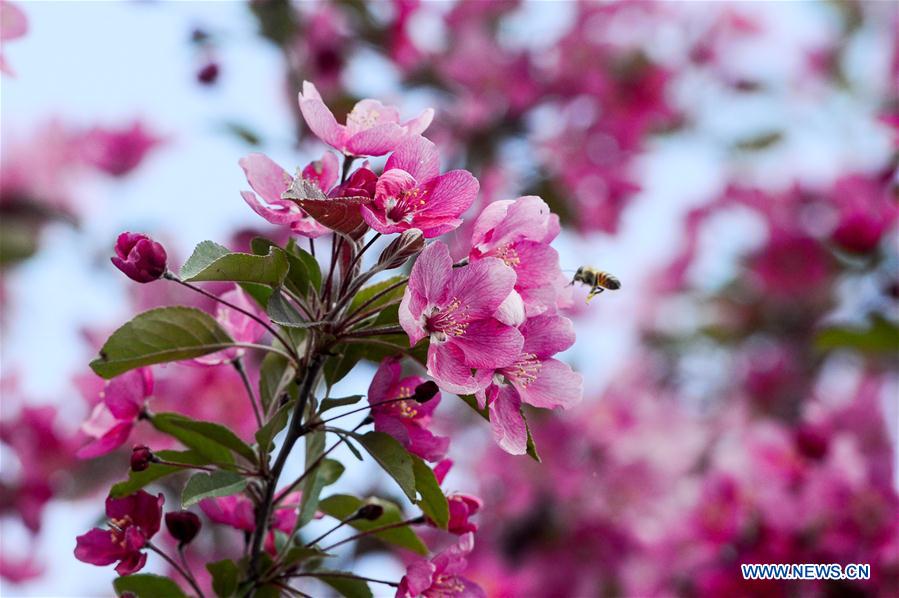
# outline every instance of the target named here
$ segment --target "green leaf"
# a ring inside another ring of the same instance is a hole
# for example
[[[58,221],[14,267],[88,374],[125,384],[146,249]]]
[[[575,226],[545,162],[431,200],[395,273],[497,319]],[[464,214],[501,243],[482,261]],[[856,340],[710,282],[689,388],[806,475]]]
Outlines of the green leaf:
[[[393,437],[383,432],[369,432],[363,435],[353,434],[366,450],[395,481],[410,500],[414,502],[417,498],[416,491],[416,484],[412,457],[404,447]]]
[[[100,350],[100,356],[89,364],[96,374],[107,379],[136,368],[166,362],[190,359],[218,351],[233,345],[233,341],[210,315],[198,309],[178,306],[154,309],[140,314],[114,332]]]
[[[287,387],[293,377],[294,371],[285,357],[275,353],[267,353],[263,359],[260,366],[259,393],[264,411],[268,413],[272,404],[276,402]]]
[[[290,328],[296,328],[305,329],[316,325],[316,322],[311,322],[300,313],[280,292],[276,291],[270,297],[266,309],[267,314],[272,321],[282,326]]]
[[[221,598],[229,598],[236,594],[241,573],[239,567],[234,561],[227,559],[209,563],[205,566],[212,576],[212,586],[216,595]]]
[[[289,267],[287,255],[278,247],[271,247],[269,253],[263,256],[243,253],[232,253],[225,248],[210,241],[204,241],[198,245],[194,252],[181,269],[180,278],[188,282],[211,281],[227,281],[257,283],[272,286],[280,285],[286,277]],[[222,250],[227,251],[223,255]]]
[[[210,474],[202,472],[194,475],[189,479],[182,493],[182,508],[186,509],[204,499],[209,498],[228,496],[239,493],[245,489],[247,485],[246,478],[234,472],[216,471]]]
[[[486,407],[483,409],[479,408],[476,398],[472,395],[459,395],[459,398],[463,400],[470,408],[487,421],[489,421],[489,411]],[[523,413],[522,414],[525,421],[527,432],[527,454],[533,459],[538,462],[541,462],[534,439],[533,438],[526,419]]]
[[[403,513],[395,503],[374,497],[363,500],[351,495],[337,494],[321,500],[319,510],[338,520],[345,520],[357,512],[359,508],[367,504],[377,504],[383,508],[383,514],[376,521],[360,520],[355,520],[347,524],[360,531],[368,531],[404,521]],[[403,526],[377,532],[372,535],[388,543],[408,549],[423,555],[428,554],[428,548],[409,526]]]
[[[872,354],[880,353],[895,354],[899,349],[899,326],[879,315],[875,314],[871,318],[866,328],[838,326],[830,327],[818,333],[815,343],[816,348],[822,351],[828,351],[838,349],[849,349]]]
[[[256,283],[248,283],[244,282],[239,284],[243,291],[248,295],[263,309],[265,309],[273,292],[272,288],[268,286]]]
[[[195,420],[177,413],[161,413],[153,416],[152,421],[155,428],[174,436],[189,446],[189,442],[194,441],[194,435],[203,438],[243,457],[253,464],[257,464],[257,456],[254,450],[229,429],[221,425],[211,422]],[[190,435],[179,434],[183,430],[194,434]]]
[[[417,503],[423,512],[427,516],[441,528],[446,530],[449,520],[449,508],[447,500],[440,486],[432,469],[419,457],[412,455],[416,488],[421,498]]]
[[[359,402],[359,400],[363,398],[363,395],[351,395],[351,396],[336,398],[327,398],[322,400],[319,407],[319,415],[331,409],[343,406],[353,405]]]
[[[185,594],[173,580],[167,577],[151,574],[135,574],[117,577],[112,584],[117,595],[121,596],[126,593],[132,594],[138,598],[186,598]]]
[[[395,276],[383,281],[362,288],[355,296],[349,306],[348,313],[352,313],[362,305],[379,293],[393,285],[408,278],[405,276]],[[403,284],[386,293],[369,305],[364,308],[367,311],[400,302],[407,286]]]
[[[148,468],[140,472],[130,471],[127,479],[112,486],[110,493],[111,498],[121,498],[129,495],[163,477],[186,470],[181,467],[159,463],[150,463]],[[204,465],[209,461],[193,451],[159,451],[154,454],[161,460],[194,465]]]
[[[256,432],[255,437],[259,446],[265,453],[269,453],[274,449],[273,440],[281,430],[286,427],[293,405],[289,403],[279,408],[271,419]]]
[[[320,466],[303,480],[301,501],[299,509],[299,515],[294,529],[300,529],[312,520],[315,514],[320,495],[324,485],[319,478]],[[320,430],[306,434],[305,442],[305,462],[307,466],[311,464],[323,454],[325,445],[325,433]]]
[[[221,444],[191,430],[172,424],[172,419],[184,418],[179,414],[169,413],[155,414],[150,418],[150,422],[156,429],[177,439],[183,444],[203,456],[208,462],[223,467],[233,466],[234,460],[232,452]]]
[[[316,577],[325,583],[329,585],[341,595],[347,598],[372,598],[373,595],[366,581],[343,575],[353,575],[351,574],[342,574],[342,572],[333,572],[338,575],[328,575],[329,571],[316,571]]]
[[[311,282],[311,277],[307,263],[291,250],[291,246],[289,244],[285,254],[289,266],[287,274],[283,284],[292,292],[300,296],[305,296],[309,293]],[[251,240],[251,248],[254,254],[259,255],[267,255],[273,248],[281,249],[278,245],[267,239],[259,237]],[[315,269],[317,272],[318,268],[316,263]]]
[[[291,239],[287,245],[287,252],[296,257],[305,265],[308,278],[310,283],[316,292],[320,290],[322,285],[322,275],[320,266],[315,257],[303,249],[296,245],[295,239]]]
[[[324,558],[334,556],[314,547],[295,546],[288,549],[281,561],[282,565],[286,568],[304,561],[311,559]]]

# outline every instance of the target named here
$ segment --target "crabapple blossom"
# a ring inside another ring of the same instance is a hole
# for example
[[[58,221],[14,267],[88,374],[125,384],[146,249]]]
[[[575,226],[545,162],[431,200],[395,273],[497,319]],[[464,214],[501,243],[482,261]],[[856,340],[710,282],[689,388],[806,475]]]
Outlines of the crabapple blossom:
[[[311,238],[315,238],[327,233],[328,229],[317,222],[307,214],[294,202],[282,197],[293,181],[293,177],[264,154],[254,153],[241,159],[239,163],[245,174],[250,185],[255,193],[248,191],[241,192],[241,196],[252,209],[270,223],[283,226],[289,226],[294,233]],[[306,166],[300,175],[303,180],[314,185],[325,194],[336,183],[338,175],[338,165],[336,156],[327,151],[320,161],[314,162]],[[261,202],[260,196],[265,203]]]
[[[162,143],[161,139],[146,130],[145,124],[136,120],[131,126],[118,129],[102,127],[95,127],[83,135],[80,144],[81,156],[88,163],[109,175],[118,177],[126,175],[139,166],[148,152]]]
[[[474,536],[470,532],[461,536],[458,543],[448,548],[429,560],[419,559],[408,566],[405,575],[402,579],[396,593],[396,598],[403,598],[457,596],[461,598],[478,598],[486,596],[482,588],[461,575],[467,567],[466,557],[474,547]]]
[[[146,283],[154,281],[162,277],[166,270],[167,255],[163,246],[146,235],[138,233],[123,232],[118,236],[115,248],[116,255],[111,258],[112,263],[127,276],[138,283]]]
[[[347,116],[346,125],[338,124],[332,112],[324,103],[314,84],[304,81],[298,100],[301,111],[307,124],[314,134],[324,142],[347,155],[356,156],[380,156],[394,150],[405,137],[419,135],[427,129],[433,119],[434,111],[429,108],[422,112],[419,116],[404,123],[400,122],[399,112],[394,106],[386,106],[377,100],[365,99],[357,103]]]
[[[109,519],[110,529],[95,528],[85,534],[78,537],[74,554],[77,559],[93,565],[104,566],[119,561],[115,569],[119,575],[129,575],[142,569],[148,556],[142,550],[159,530],[162,516],[162,507],[165,499],[162,494],[155,496],[139,489],[135,494],[120,499],[106,498],[106,514]]]
[[[101,401],[95,406],[88,420],[82,424],[82,431],[93,440],[77,451],[77,456],[82,459],[94,458],[111,452],[124,444],[128,439],[135,424],[140,416],[147,398],[153,393],[153,376],[150,368],[139,368],[120,375],[107,382],[100,396]]]
[[[454,492],[446,495],[449,509],[449,518],[447,529],[450,533],[460,535],[470,532],[476,532],[479,526],[470,520],[483,506],[483,501],[478,497],[468,494]],[[434,473],[438,483],[442,485],[447,474],[453,463],[450,459],[445,459],[435,466]],[[429,518],[428,525],[436,525]]]
[[[265,328],[255,319],[223,303],[218,303],[216,309],[216,319],[231,338],[240,343],[256,343],[265,333]],[[235,284],[233,288],[220,295],[221,299],[246,311],[256,315],[259,320],[267,317],[264,311],[247,294],[239,285]],[[244,349],[232,348],[196,358],[192,361],[204,365],[218,365],[231,362],[244,354]]]
[[[388,433],[401,443],[410,452],[428,461],[438,461],[444,456],[449,446],[449,438],[435,435],[428,429],[433,413],[440,401],[439,393],[422,403],[416,401],[417,389],[427,384],[424,378],[417,376],[402,377],[402,366],[398,358],[390,357],[381,362],[368,390],[368,400],[371,405],[371,414],[377,431]]]
[[[397,233],[413,228],[420,229],[426,238],[436,237],[456,229],[461,223],[460,215],[470,207],[477,197],[479,183],[470,172],[463,170],[454,170],[439,175],[439,158],[435,144],[420,136],[413,136],[406,139],[387,160],[384,173],[379,177],[372,202],[361,206],[363,218],[374,229],[383,234]]]
[[[247,532],[253,532],[256,528],[255,508],[253,502],[248,496],[242,494],[229,496],[205,499],[199,503],[201,509],[208,518],[214,522],[226,525]],[[301,494],[296,492],[284,496],[273,513],[271,527],[265,539],[265,549],[271,554],[275,555],[275,530],[288,534],[292,532],[297,520]]]
[[[413,346],[425,337],[430,337],[427,360],[428,374],[447,392],[470,393],[478,389],[480,384],[472,375],[471,368],[498,368],[512,365],[520,355],[524,340],[519,330],[493,317],[497,310],[513,290],[516,273],[499,259],[489,258],[458,268],[454,268],[448,247],[438,240],[425,248],[414,264],[399,310],[399,321]]]
[[[559,219],[541,198],[534,196],[527,196],[511,200],[496,201],[486,206],[473,225],[469,260],[473,263],[485,257],[499,258],[517,273],[515,289],[523,300],[527,316],[531,317],[547,311],[554,311],[557,306],[559,292],[567,283],[560,269],[558,253],[549,245],[560,231]]]

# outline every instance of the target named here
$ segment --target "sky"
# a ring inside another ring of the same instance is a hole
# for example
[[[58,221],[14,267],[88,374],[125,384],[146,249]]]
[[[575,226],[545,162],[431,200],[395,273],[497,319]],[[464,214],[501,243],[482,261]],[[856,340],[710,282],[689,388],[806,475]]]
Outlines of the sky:
[[[56,225],[47,229],[41,254],[9,274],[10,300],[15,316],[5,323],[0,350],[3,375],[18,372],[24,393],[37,399],[57,402],[76,426],[83,414],[83,402],[71,399],[70,376],[83,371],[90,356],[77,327],[85,325],[106,329],[127,319],[125,283],[107,262],[115,236],[122,230],[166,231],[165,244],[174,256],[186,257],[194,245],[205,239],[224,239],[233,228],[253,224],[256,218],[238,196],[247,183],[236,161],[250,150],[223,130],[226,121],[245,122],[273,141],[263,149],[288,169],[309,159],[291,146],[292,122],[277,51],[258,40],[246,5],[236,2],[21,2],[31,24],[29,34],[5,50],[18,75],[0,80],[0,117],[4,140],[24,134],[52,114],[77,124],[122,125],[139,116],[166,137],[168,144],[125,180],[93,183],[81,190],[89,205],[81,230]],[[625,283],[622,292],[603,294],[578,323],[578,345],[567,354],[574,366],[603,362],[586,380],[587,395],[600,390],[638,344],[634,324],[648,308],[645,298],[653,269],[675,253],[680,242],[678,220],[687,208],[703,203],[721,187],[735,161],[718,143],[772,125],[789,127],[785,147],[760,164],[736,163],[750,177],[767,168],[775,182],[787,172],[825,182],[838,164],[870,165],[890,141],[856,115],[866,96],[802,97],[780,104],[750,100],[733,103],[703,92],[703,80],[678,91],[708,104],[699,128],[690,134],[657,141],[640,165],[645,188],[638,203],[626,213],[618,237],[564,235],[558,242],[564,268],[575,270],[590,255],[590,262],[616,274]],[[112,570],[80,564],[70,557],[75,537],[95,523],[98,501],[79,504],[51,504],[38,550],[53,555],[44,581],[14,589],[2,585],[2,595],[90,595],[114,577]],[[747,67],[775,80],[797,68],[789,47],[828,33],[834,25],[807,3],[776,4],[761,8],[775,25],[772,40],[763,54],[741,57]],[[718,249],[717,258],[701,262],[693,276],[711,286],[723,282],[733,269],[728,257],[761,241],[759,230],[736,213],[719,225],[726,233],[707,240]],[[533,2],[504,35],[510,40],[537,39],[545,45],[567,20],[565,5]],[[229,39],[221,48],[222,78],[213,92],[193,83],[197,58],[187,39],[199,25]],[[391,94],[393,76],[384,64],[362,61],[350,70],[357,93]],[[423,98],[381,97],[400,105],[404,115],[417,113]],[[346,394],[366,388],[364,372],[346,382]],[[381,578],[393,564],[379,561],[367,565]],[[859,59],[859,76],[877,67]],[[340,483],[352,488],[361,481],[351,475]],[[4,541],[19,541],[16,529]],[[877,56],[861,47],[860,57]]]

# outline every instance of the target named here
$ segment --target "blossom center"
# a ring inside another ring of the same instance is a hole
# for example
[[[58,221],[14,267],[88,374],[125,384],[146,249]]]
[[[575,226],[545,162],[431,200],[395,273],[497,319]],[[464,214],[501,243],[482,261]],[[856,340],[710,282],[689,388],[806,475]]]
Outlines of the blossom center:
[[[442,593],[453,594],[460,594],[465,590],[465,586],[457,577],[440,573],[434,580],[430,591],[437,590]]]
[[[505,244],[498,249],[496,255],[508,266],[513,268],[519,265],[521,261],[520,257],[516,250],[509,244]]]
[[[526,387],[537,379],[540,370],[542,366],[541,362],[537,359],[536,355],[531,353],[524,353],[510,366],[503,369],[503,372],[508,379],[515,382],[523,387]]]
[[[411,222],[413,214],[416,210],[421,209],[426,203],[425,197],[426,192],[416,187],[388,198],[385,206],[388,219],[393,223],[406,222]]]
[[[461,301],[454,297],[450,303],[443,307],[435,307],[426,320],[425,325],[426,330],[439,341],[444,341],[451,336],[458,337],[464,334],[468,326],[467,315],[465,311],[461,306]]]

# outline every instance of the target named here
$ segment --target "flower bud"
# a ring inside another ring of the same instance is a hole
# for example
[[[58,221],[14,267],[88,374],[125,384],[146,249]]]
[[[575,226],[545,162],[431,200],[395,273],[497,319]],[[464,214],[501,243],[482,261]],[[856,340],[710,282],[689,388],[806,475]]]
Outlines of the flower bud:
[[[219,65],[215,61],[210,61],[199,70],[196,75],[198,82],[204,85],[213,85],[217,80],[219,75],[220,69]]]
[[[134,447],[132,453],[130,461],[131,471],[138,472],[146,470],[151,462],[155,462],[156,458],[148,447],[144,445],[139,445]]]
[[[136,233],[124,232],[118,236],[115,248],[116,255],[111,258],[112,263],[127,276],[136,282],[143,283],[151,282],[162,277],[166,270],[167,255],[162,245],[154,241],[147,235]]]
[[[383,269],[391,269],[400,267],[405,264],[408,259],[422,251],[424,247],[424,238],[421,230],[417,229],[409,229],[404,231],[386,247],[379,258],[378,265]]]
[[[426,381],[416,387],[411,398],[419,403],[425,403],[431,400],[439,393],[439,389],[437,385],[434,381]]]
[[[362,519],[370,521],[374,521],[380,518],[383,513],[383,507],[377,504],[367,504],[359,508],[353,519]]]
[[[170,534],[183,545],[191,542],[196,536],[201,528],[201,521],[197,515],[188,511],[166,513],[165,518],[166,526]]]

